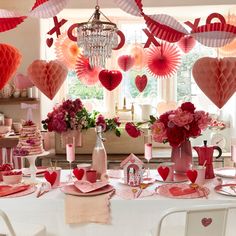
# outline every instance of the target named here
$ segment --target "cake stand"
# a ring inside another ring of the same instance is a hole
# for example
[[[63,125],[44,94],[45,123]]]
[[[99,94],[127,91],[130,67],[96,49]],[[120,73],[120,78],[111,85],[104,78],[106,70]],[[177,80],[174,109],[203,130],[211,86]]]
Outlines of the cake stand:
[[[49,152],[47,151],[42,152],[44,153],[32,155],[22,156],[22,158],[26,158],[28,161],[30,166],[29,167],[30,177],[30,181],[34,183],[38,181],[36,181],[36,176],[37,168],[35,164],[36,159],[41,156],[45,156],[49,154]]]

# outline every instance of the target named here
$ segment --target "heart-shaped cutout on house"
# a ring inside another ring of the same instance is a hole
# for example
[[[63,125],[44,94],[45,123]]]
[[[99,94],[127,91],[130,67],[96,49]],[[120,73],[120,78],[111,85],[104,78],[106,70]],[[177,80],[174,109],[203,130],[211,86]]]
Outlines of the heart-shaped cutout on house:
[[[159,166],[157,170],[160,175],[164,181],[166,180],[169,174],[170,169],[168,168],[170,167],[165,166],[167,167]]]
[[[85,170],[84,172],[84,169],[80,169],[76,168],[74,170],[73,168],[73,173],[75,177],[79,180],[81,180],[83,178]]]
[[[49,182],[51,185],[52,187],[55,182],[57,177],[57,173],[54,171],[50,173],[49,171],[45,171],[44,176],[48,183]]]
[[[205,227],[209,226],[212,222],[212,218],[203,218],[201,221],[202,225]]]

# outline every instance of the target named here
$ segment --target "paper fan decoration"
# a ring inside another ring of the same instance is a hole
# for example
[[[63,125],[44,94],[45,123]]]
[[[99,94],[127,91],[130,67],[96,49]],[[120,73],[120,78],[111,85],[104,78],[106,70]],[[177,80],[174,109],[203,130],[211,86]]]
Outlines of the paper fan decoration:
[[[177,43],[177,44],[184,53],[188,53],[189,52],[193,49],[196,44],[196,40],[191,36],[184,36],[184,37],[180,39]]]
[[[181,59],[180,52],[178,48],[173,44],[169,44],[171,43],[164,42],[158,47],[153,47],[155,46],[150,47],[147,51],[147,71],[155,77],[157,78],[159,77],[166,78],[171,76],[176,72],[179,65],[180,65]]]
[[[22,16],[19,14],[13,11],[3,10],[5,9],[0,9],[0,32],[2,32],[10,30],[16,27],[23,22],[25,18],[27,18],[26,16]]]
[[[137,69],[142,69],[146,64],[146,56],[145,51],[142,45],[140,44],[135,44],[131,46],[129,50],[130,54],[134,59],[134,67]]]
[[[142,8],[141,1],[131,0],[114,0],[114,1],[118,7],[127,13],[128,13],[135,16],[141,16],[142,12],[141,12],[140,8]],[[138,7],[137,3],[138,1],[140,5]]]
[[[70,0],[36,0],[36,1],[28,16],[32,17],[41,18],[50,18],[55,16],[61,11],[65,8],[69,1]]]
[[[6,44],[0,44],[0,87],[0,91],[12,77],[16,71],[19,66],[21,61],[21,57],[22,57],[19,51],[14,47],[10,45]]]
[[[81,53],[81,49],[78,47],[77,43],[74,42],[69,39],[66,33],[62,33],[57,39],[55,43],[55,51],[57,59],[64,63],[69,69],[75,69],[75,66],[77,58]]]
[[[75,68],[78,79],[84,84],[87,85],[93,85],[97,83],[99,79],[99,77],[98,76],[101,70],[101,68],[97,67],[92,68],[89,62],[89,59],[83,56],[83,55],[79,55],[77,59]]]

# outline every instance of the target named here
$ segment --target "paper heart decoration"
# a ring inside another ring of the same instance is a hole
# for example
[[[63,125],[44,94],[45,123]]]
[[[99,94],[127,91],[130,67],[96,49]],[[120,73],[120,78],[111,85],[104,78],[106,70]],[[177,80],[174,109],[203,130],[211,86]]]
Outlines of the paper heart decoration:
[[[167,179],[168,175],[170,170],[169,167],[165,167],[161,166],[160,167],[159,166],[157,170],[160,175],[164,181]]]
[[[196,179],[197,179],[198,173],[196,170],[188,170],[186,173],[187,176],[192,183],[195,183]]]
[[[44,176],[47,181],[51,184],[52,187],[55,182],[57,177],[57,173],[56,172],[52,172],[50,173],[49,171],[45,171]]]
[[[53,38],[47,38],[46,41],[47,46],[50,48],[52,46],[53,42]]]
[[[205,227],[209,226],[212,222],[212,218],[203,218],[201,221],[202,225]]]
[[[141,75],[137,75],[135,79],[135,84],[137,88],[140,92],[144,92],[142,91],[146,88],[147,82],[147,76],[145,75],[139,76]]]
[[[28,68],[28,74],[31,80],[38,89],[45,94],[48,98],[52,100],[58,91],[65,80],[67,75],[68,71],[64,64],[57,60],[47,62],[43,60],[35,60]]]
[[[199,87],[203,92],[218,108],[222,108],[230,98],[234,94],[236,90],[236,58],[232,57],[224,58],[220,59],[216,58],[205,57],[196,61],[193,66],[192,73],[194,78],[196,82]]]
[[[20,64],[21,60],[21,55],[19,51],[14,47],[10,45],[6,44],[0,44],[0,87],[0,91],[12,77],[16,71]]]
[[[132,45],[129,51],[130,51],[130,55],[134,58],[134,67],[137,69],[142,69],[146,64],[146,55],[145,51],[143,47],[143,45],[139,44],[135,44],[133,45]]]
[[[107,90],[111,91],[115,89],[120,83],[122,79],[122,73],[120,71],[114,70],[108,71],[110,70],[102,70],[99,74],[99,79],[101,83]]]
[[[29,88],[34,86],[34,85],[27,75],[24,75],[20,73],[16,75],[14,79],[14,83],[16,88],[20,90]]]
[[[123,55],[119,57],[118,60],[118,64],[120,68],[124,71],[128,71],[129,70],[133,67],[135,62],[134,58],[130,55]]]
[[[84,172],[84,169],[80,169],[76,168],[74,170],[73,168],[73,173],[75,177],[79,180],[81,180],[83,178],[85,170]]]
[[[181,50],[185,53],[187,53],[191,51],[196,44],[196,40],[191,36],[185,36],[181,38],[177,43]]]

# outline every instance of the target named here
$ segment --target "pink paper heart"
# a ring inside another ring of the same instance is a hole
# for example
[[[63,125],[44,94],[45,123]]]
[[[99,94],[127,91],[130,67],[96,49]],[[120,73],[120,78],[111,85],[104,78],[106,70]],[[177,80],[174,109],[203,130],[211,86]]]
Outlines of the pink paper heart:
[[[196,44],[196,40],[191,36],[185,36],[181,38],[177,43],[178,45],[184,53],[187,53],[191,51]]]
[[[140,92],[144,92],[142,91],[146,88],[147,84],[147,76],[145,75],[139,76],[141,75],[137,75],[135,79],[135,84],[137,88]]]
[[[75,177],[79,180],[81,180],[83,178],[84,174],[84,169],[80,169],[77,168],[73,169],[73,173]]]
[[[133,57],[129,55],[123,55],[119,57],[118,60],[118,64],[120,68],[124,71],[127,71],[131,69],[134,65],[135,61]]]
[[[164,181],[167,179],[170,169],[169,171],[169,167],[165,167],[161,166],[160,167],[159,166],[157,170],[160,175]]]
[[[212,222],[212,218],[203,218],[201,221],[202,225],[205,227],[209,226]]]
[[[22,89],[26,89],[34,86],[34,85],[27,75],[24,75],[20,73],[16,75],[14,79],[14,83],[16,88],[22,90]]]
[[[196,179],[197,179],[198,173],[196,170],[188,170],[186,173],[187,176],[192,183],[195,183]]]
[[[45,171],[44,176],[47,181],[51,184],[52,187],[55,182],[57,177],[57,173],[56,172],[52,172],[50,173],[49,171]]]

